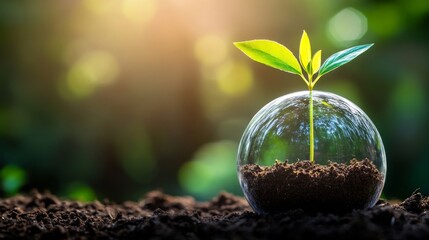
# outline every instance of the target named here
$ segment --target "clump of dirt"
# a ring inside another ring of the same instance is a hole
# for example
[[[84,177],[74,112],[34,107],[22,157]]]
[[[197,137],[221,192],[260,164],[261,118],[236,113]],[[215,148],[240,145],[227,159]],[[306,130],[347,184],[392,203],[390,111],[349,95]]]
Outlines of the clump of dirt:
[[[322,165],[306,161],[299,161],[295,163],[281,162],[277,161],[274,165],[265,167],[254,164],[247,164],[240,167],[240,173],[241,181],[249,201],[253,208],[259,212],[266,213],[280,213],[292,209],[301,209],[311,212],[341,213],[357,209],[364,209],[379,199],[373,199],[381,189],[384,179],[383,175],[369,159],[360,160],[352,159],[349,164],[330,162],[326,165]]]
[[[281,214],[260,215],[253,212],[244,198],[225,193],[221,193],[210,201],[198,202],[191,197],[176,197],[156,191],[147,194],[144,198],[137,202],[128,201],[121,204],[116,204],[106,200],[85,203],[60,199],[52,194],[35,192],[28,195],[20,195],[10,198],[0,199],[0,239],[185,239],[189,240],[198,239],[356,239],[380,239],[393,240],[406,239],[425,240],[429,239],[429,199],[417,192],[401,203],[393,204],[381,200],[372,208],[354,211],[343,214],[312,214],[299,209],[293,209]]]

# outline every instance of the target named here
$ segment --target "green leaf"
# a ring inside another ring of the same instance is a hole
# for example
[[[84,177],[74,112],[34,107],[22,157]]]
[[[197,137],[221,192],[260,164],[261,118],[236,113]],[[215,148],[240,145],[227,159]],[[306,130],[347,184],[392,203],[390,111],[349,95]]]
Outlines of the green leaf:
[[[321,76],[345,64],[349,62],[370,48],[374,44],[364,44],[366,45],[361,45],[349,48],[342,51],[336,53],[332,55],[324,62],[319,71],[319,76]]]
[[[313,57],[311,63],[312,68],[310,69],[312,70],[311,74],[315,74],[319,69],[321,64],[321,56],[322,50],[320,50],[316,52]]]
[[[311,74],[310,68],[311,68],[310,64],[311,60],[311,46],[309,38],[306,32],[304,30],[301,38],[300,45],[299,58],[302,66],[307,72]]]
[[[276,42],[269,40],[252,40],[250,41],[236,42],[233,44],[249,57],[255,61],[280,70],[291,73],[301,75],[302,71],[299,62],[290,50],[284,46]]]

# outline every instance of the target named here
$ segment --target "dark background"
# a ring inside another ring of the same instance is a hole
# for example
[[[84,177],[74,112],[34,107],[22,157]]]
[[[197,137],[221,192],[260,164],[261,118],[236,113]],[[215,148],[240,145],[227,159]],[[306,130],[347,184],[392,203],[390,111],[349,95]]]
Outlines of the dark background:
[[[315,89],[334,92],[353,101],[371,117],[384,140],[388,164],[387,180],[383,194],[388,198],[404,198],[417,188],[429,195],[428,121],[429,41],[429,0],[365,1],[327,1],[305,0],[300,1],[250,0],[227,1],[175,0],[71,0],[15,1],[1,0],[0,5],[0,180],[2,197],[36,188],[74,199],[87,200],[106,197],[117,201],[137,199],[149,190],[160,189],[172,194],[190,194],[200,199],[210,198],[222,190],[242,194],[237,182],[235,158],[238,142],[249,120],[264,105],[276,97],[307,88],[300,78],[253,62],[235,48],[231,42],[259,38],[273,39],[287,46],[297,55],[302,29],[306,30],[312,41],[313,51],[323,49],[322,60],[333,53],[354,45],[374,42],[375,46],[353,62],[325,76]]]

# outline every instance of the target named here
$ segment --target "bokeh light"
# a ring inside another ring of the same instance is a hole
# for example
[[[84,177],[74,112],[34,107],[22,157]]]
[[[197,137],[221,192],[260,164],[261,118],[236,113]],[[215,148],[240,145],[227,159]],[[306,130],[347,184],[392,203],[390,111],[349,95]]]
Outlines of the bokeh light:
[[[194,52],[196,57],[201,63],[205,65],[210,66],[221,63],[223,61],[227,58],[230,44],[226,39],[221,36],[213,34],[209,34],[211,35],[206,35],[199,38],[195,44]]]
[[[12,195],[18,192],[21,187],[26,183],[27,179],[26,172],[21,168],[15,165],[7,165],[0,169],[0,176],[1,190],[8,195]]]
[[[103,15],[111,13],[115,7],[115,1],[113,0],[81,0],[82,4],[84,7],[85,8],[92,13],[98,15]]]
[[[86,202],[95,200],[96,196],[94,192],[91,187],[90,187],[86,184],[82,182],[73,182],[69,184],[69,185],[66,189],[66,195],[69,199],[73,200]]]
[[[71,96],[75,98],[81,98],[89,96],[91,94],[100,86],[111,84],[116,78],[119,72],[119,66],[115,58],[108,51],[92,51],[86,53],[75,62],[73,64],[68,71],[66,79],[66,87]]]
[[[122,11],[125,17],[131,21],[138,23],[144,23],[151,19],[155,14],[156,12],[156,1],[152,0],[124,0],[122,4]]]
[[[246,93],[251,89],[253,82],[253,73],[249,65],[243,62],[235,61],[237,62],[229,61],[225,63],[218,69],[216,78],[218,87],[223,93],[227,95],[232,96],[242,95]]]
[[[350,7],[343,9],[336,14],[329,20],[328,27],[328,32],[330,37],[339,45],[347,45],[356,41],[360,39],[364,36],[367,31],[367,19],[363,13],[353,8]]]
[[[222,141],[219,142],[207,144],[200,148],[195,154],[192,160],[182,166],[179,172],[179,181],[184,189],[188,192],[201,199],[205,199],[215,195],[222,191],[227,191],[235,193],[239,193],[238,179],[236,173],[236,163],[235,158],[238,144],[230,141]]]

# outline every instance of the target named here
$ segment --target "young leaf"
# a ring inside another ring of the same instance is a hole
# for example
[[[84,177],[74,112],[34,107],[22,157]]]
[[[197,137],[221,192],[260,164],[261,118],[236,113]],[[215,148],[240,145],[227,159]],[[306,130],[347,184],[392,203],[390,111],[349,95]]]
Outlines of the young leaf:
[[[299,57],[302,67],[308,72],[306,73],[310,73],[310,67],[309,63],[311,62],[311,46],[309,38],[306,32],[304,30],[301,38],[300,45]]]
[[[345,64],[349,62],[370,48],[374,44],[364,44],[366,45],[361,45],[349,48],[342,51],[336,53],[332,55],[324,62],[319,71],[319,76],[321,76]]]
[[[312,61],[312,73],[310,74],[314,74],[319,70],[321,63],[321,56],[322,50],[320,50],[316,52],[313,57],[311,63]]]
[[[268,40],[252,40],[250,41],[236,42],[233,44],[249,57],[255,61],[283,71],[295,74],[301,75],[302,71],[299,62],[290,50],[284,46],[276,42]]]

